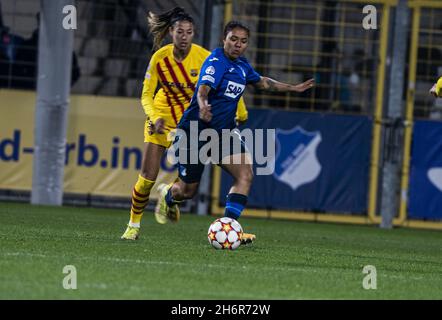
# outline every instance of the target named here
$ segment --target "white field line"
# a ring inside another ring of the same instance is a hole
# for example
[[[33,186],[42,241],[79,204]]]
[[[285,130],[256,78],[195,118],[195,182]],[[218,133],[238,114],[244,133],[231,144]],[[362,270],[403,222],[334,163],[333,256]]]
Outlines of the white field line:
[[[172,261],[150,260],[121,258],[80,256],[82,257],[75,257],[75,260],[83,260],[87,261],[94,260],[102,260],[119,263],[139,264],[150,265],[148,264],[157,265],[168,265],[175,266],[206,268],[211,268],[222,269],[231,268],[237,270],[238,266],[222,265],[212,264],[190,263]],[[265,270],[273,271],[277,270],[282,271],[303,271],[311,273],[315,273],[319,270],[312,270],[308,268],[302,267],[275,267],[255,266],[257,267],[243,265],[242,268],[244,270],[256,269],[256,271],[260,271]],[[33,258],[39,258],[56,259],[65,258],[58,255],[37,254],[33,253],[23,252],[5,252],[1,254],[4,256],[19,256]]]
[[[237,266],[210,264],[190,263],[170,261],[135,259],[121,258],[80,256],[82,257],[75,257],[76,260],[82,260],[86,261],[97,260],[102,260],[119,263],[150,265],[165,265],[174,266],[191,267],[193,271],[196,268],[208,268],[221,269],[225,270],[227,268],[238,270]],[[269,271],[278,271],[285,272],[289,271],[293,272],[320,273],[320,270],[307,267],[268,267],[260,265],[256,266],[250,265],[246,266],[244,265],[240,268],[243,270],[255,271],[259,272],[264,270]],[[65,258],[58,255],[52,255],[23,252],[3,252],[2,256],[19,256],[33,258],[37,258],[58,259]],[[396,279],[413,280],[425,280],[425,276],[417,276],[397,275],[389,273],[378,272],[378,276]],[[342,272],[341,268],[337,267],[331,267],[327,270],[332,270],[334,269]]]

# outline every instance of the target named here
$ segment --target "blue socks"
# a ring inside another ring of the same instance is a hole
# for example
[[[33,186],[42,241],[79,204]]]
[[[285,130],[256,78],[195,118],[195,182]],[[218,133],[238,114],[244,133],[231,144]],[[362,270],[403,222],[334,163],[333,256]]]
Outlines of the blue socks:
[[[236,220],[239,218],[247,203],[248,196],[236,193],[232,193],[227,195],[227,199],[225,209],[224,215],[225,217],[229,217]]]
[[[238,220],[247,203],[248,196],[236,193],[232,193],[227,195],[227,199],[225,209],[224,216],[229,217],[233,219]],[[174,200],[171,193],[171,189],[169,189],[165,197],[166,203],[170,207],[180,202],[175,200]]]

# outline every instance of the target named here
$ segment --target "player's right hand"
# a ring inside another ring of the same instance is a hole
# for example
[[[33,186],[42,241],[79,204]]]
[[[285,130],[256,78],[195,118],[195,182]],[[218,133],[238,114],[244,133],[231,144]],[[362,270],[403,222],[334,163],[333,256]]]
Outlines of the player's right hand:
[[[205,106],[200,106],[199,111],[199,115],[200,119],[204,121],[205,122],[210,122],[212,118],[211,107],[210,103]]]

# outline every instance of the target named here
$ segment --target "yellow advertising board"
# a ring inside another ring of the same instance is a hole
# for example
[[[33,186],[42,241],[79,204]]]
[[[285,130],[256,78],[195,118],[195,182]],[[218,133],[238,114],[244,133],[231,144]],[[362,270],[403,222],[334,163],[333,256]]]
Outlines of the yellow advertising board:
[[[68,121],[66,152],[66,163],[64,175],[64,192],[68,193],[123,197],[129,197],[141,166],[143,145],[144,115],[139,99],[73,95],[70,101]],[[32,172],[34,120],[36,97],[36,92],[12,90],[0,90],[0,189],[17,190],[31,190],[32,184]],[[157,180],[166,183],[173,181],[177,176],[177,170],[163,158],[162,169]],[[156,198],[157,192],[153,189],[152,198]]]

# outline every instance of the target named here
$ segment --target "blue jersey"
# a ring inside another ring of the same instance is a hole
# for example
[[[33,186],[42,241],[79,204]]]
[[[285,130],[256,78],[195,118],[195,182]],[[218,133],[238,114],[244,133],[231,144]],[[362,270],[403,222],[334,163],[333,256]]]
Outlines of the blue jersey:
[[[199,120],[199,129],[210,127],[218,131],[224,129],[232,129],[236,126],[235,119],[238,101],[242,95],[247,84],[259,82],[261,77],[248,62],[246,58],[240,57],[232,61],[225,56],[223,48],[216,48],[210,55],[203,64],[195,92],[188,108],[184,113],[178,126],[179,128],[188,129],[190,121],[194,121]],[[199,119],[199,106],[197,100],[197,96],[198,90],[200,85],[206,85],[211,87],[208,97],[208,103],[211,105],[212,119],[208,124]]]

